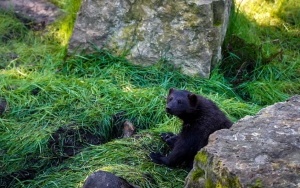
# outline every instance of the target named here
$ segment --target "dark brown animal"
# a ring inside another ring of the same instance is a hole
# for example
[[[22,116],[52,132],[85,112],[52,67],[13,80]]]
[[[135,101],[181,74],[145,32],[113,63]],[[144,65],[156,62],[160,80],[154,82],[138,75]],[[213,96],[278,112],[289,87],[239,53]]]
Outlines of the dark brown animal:
[[[232,123],[218,107],[214,102],[199,95],[197,95],[185,90],[180,90],[170,89],[167,99],[166,112],[177,117],[183,121],[181,132],[177,135],[170,133],[162,133],[161,138],[171,147],[171,151],[166,157],[160,153],[151,153],[150,156],[153,162],[166,165],[170,167],[174,167],[184,163],[190,168],[192,167],[194,157],[199,150],[205,146],[208,142],[209,135],[218,130],[232,127]]]

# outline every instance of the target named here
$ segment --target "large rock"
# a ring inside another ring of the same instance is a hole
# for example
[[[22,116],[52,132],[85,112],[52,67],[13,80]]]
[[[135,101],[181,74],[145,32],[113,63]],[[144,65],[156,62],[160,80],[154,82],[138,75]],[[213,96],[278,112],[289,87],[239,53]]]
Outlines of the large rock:
[[[83,188],[135,188],[135,186],[134,186],[129,183],[124,179],[113,174],[112,173],[100,170],[99,171],[92,173],[94,174],[89,175],[85,182],[83,186]],[[137,186],[136,188],[138,188]]]
[[[216,63],[221,57],[221,47],[226,31],[231,4],[231,0],[180,0],[176,1],[164,0],[149,0],[145,1],[139,0],[83,0],[82,6],[77,18],[72,36],[69,45],[69,52],[73,53],[80,49],[85,49],[92,52],[91,44],[99,48],[107,48],[117,53],[118,55],[126,53],[128,58],[134,63],[146,65],[150,65],[156,63],[161,59],[167,59],[177,67],[181,67],[183,72],[187,74],[195,74],[207,77],[210,72],[211,65]]]
[[[53,4],[50,2],[46,0],[0,0],[0,9],[8,10],[11,11],[15,12],[18,16],[24,19],[28,19],[28,21],[31,21],[37,24],[41,23],[45,25],[49,24],[57,20],[57,18],[58,18],[63,15],[63,12]]]
[[[222,187],[258,187],[287,188],[300,187],[300,96],[295,96],[286,102],[277,103],[262,110],[256,115],[251,117],[249,116],[242,119],[232,126],[230,130],[224,130],[218,131],[210,136],[208,145],[201,150],[196,156],[193,170],[191,171],[186,180],[186,187],[190,188],[195,187],[213,187],[217,186]]]

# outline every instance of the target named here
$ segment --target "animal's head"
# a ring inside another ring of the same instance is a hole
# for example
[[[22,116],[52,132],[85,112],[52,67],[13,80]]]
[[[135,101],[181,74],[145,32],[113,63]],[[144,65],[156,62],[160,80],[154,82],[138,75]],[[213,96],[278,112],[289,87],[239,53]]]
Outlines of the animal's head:
[[[197,95],[185,90],[177,90],[173,88],[172,87],[169,91],[169,93],[167,99],[166,109],[167,113],[180,117],[180,118],[184,116],[192,113],[195,112],[198,103],[198,99]]]

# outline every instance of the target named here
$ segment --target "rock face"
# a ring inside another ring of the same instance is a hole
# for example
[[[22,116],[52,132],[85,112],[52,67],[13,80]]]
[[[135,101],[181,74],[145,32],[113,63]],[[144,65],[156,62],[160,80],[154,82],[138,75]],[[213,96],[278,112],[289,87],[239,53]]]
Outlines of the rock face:
[[[231,0],[180,0],[176,1],[164,0],[149,0],[145,1],[139,0],[83,0],[81,9],[78,15],[73,33],[69,45],[69,52],[73,53],[80,49],[85,49],[92,52],[91,44],[99,48],[107,48],[115,52],[119,55],[125,53],[128,59],[137,64],[150,65],[158,62],[159,60],[164,59],[178,67],[186,74],[194,74],[206,77],[209,75],[211,66],[217,62],[221,56],[221,47],[226,31],[231,4]]]
[[[134,186],[129,183],[124,179],[117,176],[109,172],[99,170],[99,171],[92,173],[94,174],[89,175],[85,182],[83,186],[83,188],[135,188]]]
[[[245,117],[232,126],[230,130],[224,130],[218,131],[211,135],[207,146],[205,147],[196,155],[193,169],[189,174],[186,180],[186,187],[190,188],[195,187],[213,187],[217,186],[224,187],[262,187],[285,188],[300,187],[300,96],[294,96],[286,102],[277,103],[262,110],[257,115],[250,117]]]
[[[31,21],[37,24],[41,24],[40,23],[45,25],[49,24],[53,22],[59,17],[63,15],[63,12],[54,5],[46,0],[0,0],[0,9],[8,10],[12,10],[13,11],[20,17],[24,19],[28,19],[28,21]]]

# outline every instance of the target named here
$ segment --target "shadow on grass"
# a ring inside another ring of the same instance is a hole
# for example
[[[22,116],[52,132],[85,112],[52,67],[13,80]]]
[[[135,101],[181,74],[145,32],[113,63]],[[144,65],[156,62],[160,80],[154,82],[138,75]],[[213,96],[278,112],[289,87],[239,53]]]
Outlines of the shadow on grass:
[[[298,51],[300,47],[300,28],[299,5],[293,5],[288,3],[288,1],[283,1],[276,15],[284,20],[281,25],[267,26],[258,25],[254,20],[249,20],[240,10],[232,11],[231,20],[223,46],[223,59],[220,68],[226,78],[233,86],[234,91],[246,101],[250,101],[262,105],[267,105],[272,104],[276,101],[282,101],[286,99],[291,95],[299,93],[299,81],[296,77],[299,72],[300,68],[299,64],[300,60],[300,55]],[[293,86],[289,83],[294,83]]]

